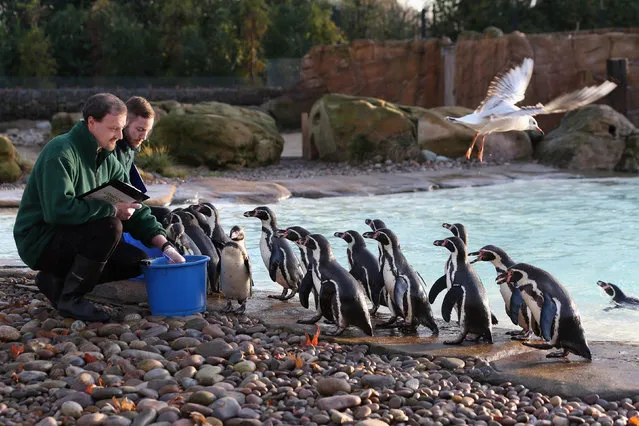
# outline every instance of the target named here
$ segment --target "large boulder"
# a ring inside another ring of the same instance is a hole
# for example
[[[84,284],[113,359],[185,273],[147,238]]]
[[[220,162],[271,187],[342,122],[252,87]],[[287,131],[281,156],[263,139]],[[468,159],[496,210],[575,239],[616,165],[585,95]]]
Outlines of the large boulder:
[[[196,104],[180,104],[176,102],[166,102],[155,106],[163,109],[167,113],[157,123],[150,138],[152,144],[167,147],[172,156],[179,162],[196,166],[205,165],[213,169],[266,166],[278,162],[283,148],[284,142],[273,119],[267,114],[255,109],[238,107],[216,102],[207,102]]]
[[[268,101],[259,107],[273,117],[279,129],[293,130],[301,129],[301,114],[305,112],[309,113],[314,103],[326,92],[310,89],[306,89],[298,85],[283,95]]]
[[[625,148],[619,161],[615,167],[615,171],[637,173],[639,172],[639,132],[629,135],[626,139],[626,143]]]
[[[22,170],[20,166],[20,160],[15,148],[10,139],[5,136],[0,136],[0,183],[14,182],[20,178],[22,174]]]
[[[559,127],[548,134],[536,147],[535,156],[541,163],[562,168],[588,170],[588,169],[613,170],[619,162],[626,146],[628,137],[634,134],[638,131],[627,118],[613,109],[609,106],[596,104],[587,106],[567,113],[563,118]]]
[[[376,98],[364,98],[335,94],[324,95],[313,105],[309,117],[309,134],[311,145],[315,148],[320,160],[333,161],[348,161],[355,162],[377,158],[399,161],[412,158],[419,158],[421,152],[416,139],[416,124],[408,109]]]
[[[473,130],[462,125],[451,122],[445,119],[446,116],[459,117],[471,113],[471,109],[460,107],[439,107],[426,110],[421,108],[411,107],[412,114],[418,118],[418,142],[420,147],[444,156],[454,158],[464,156],[475,134]],[[490,134],[485,138],[484,159],[491,160],[508,161],[530,157],[533,152],[531,140],[525,132],[515,131],[511,132]],[[476,154],[480,140],[478,139],[475,150]]]
[[[51,120],[51,138],[64,133],[68,132],[77,122],[83,118],[82,113],[57,112],[59,113],[54,114]]]

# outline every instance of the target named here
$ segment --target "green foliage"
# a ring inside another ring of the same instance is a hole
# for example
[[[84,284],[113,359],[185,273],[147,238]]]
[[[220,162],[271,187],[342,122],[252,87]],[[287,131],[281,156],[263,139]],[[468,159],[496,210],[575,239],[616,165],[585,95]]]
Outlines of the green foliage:
[[[419,11],[401,6],[397,0],[342,0],[340,8],[340,20],[341,27],[349,40],[360,39],[371,39],[384,40],[412,38],[419,34],[420,22]]]
[[[49,39],[40,28],[34,26],[26,32],[19,42],[17,47],[19,58],[19,64],[18,75],[29,77],[48,77],[53,75],[56,71],[56,61],[51,54],[51,44]]]
[[[89,12],[86,10],[78,9],[70,4],[63,9],[55,13],[44,23],[45,32],[49,35],[51,42],[52,56],[55,58],[58,65],[57,75],[62,76],[72,76],[91,75],[93,72],[93,65],[91,59],[91,39],[90,35],[85,28],[89,19]]]
[[[167,148],[162,146],[149,146],[145,145],[135,157],[135,162],[137,166],[146,171],[159,173],[164,176],[171,177],[178,177],[179,173],[173,173],[175,167],[172,157],[171,157]]]

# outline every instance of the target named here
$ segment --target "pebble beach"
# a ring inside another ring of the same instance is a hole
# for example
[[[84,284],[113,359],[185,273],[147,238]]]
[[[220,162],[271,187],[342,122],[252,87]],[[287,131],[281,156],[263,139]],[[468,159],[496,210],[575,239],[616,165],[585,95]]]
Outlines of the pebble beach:
[[[639,395],[616,400],[604,400],[595,394],[567,399],[532,391],[517,383],[486,384],[481,381],[484,370],[491,368],[488,362],[472,357],[463,358],[374,354],[366,344],[348,345],[330,342],[320,335],[316,345],[305,336],[266,327],[258,318],[223,314],[213,311],[186,317],[153,317],[145,308],[108,306],[114,322],[89,324],[60,317],[35,289],[32,274],[14,274],[1,278],[0,290],[0,425],[154,425],[158,426],[217,425],[335,425],[339,424],[378,425],[450,425],[455,424],[494,425],[569,425],[574,424],[615,425],[638,424]]]

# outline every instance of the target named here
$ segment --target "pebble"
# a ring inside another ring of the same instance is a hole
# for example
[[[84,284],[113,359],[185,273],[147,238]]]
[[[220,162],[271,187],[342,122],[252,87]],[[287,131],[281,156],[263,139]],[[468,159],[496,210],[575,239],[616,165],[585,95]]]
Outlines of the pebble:
[[[317,383],[316,389],[320,395],[325,396],[331,396],[338,392],[351,393],[351,386],[347,380],[339,378],[333,377],[328,377],[326,378],[320,378]]]

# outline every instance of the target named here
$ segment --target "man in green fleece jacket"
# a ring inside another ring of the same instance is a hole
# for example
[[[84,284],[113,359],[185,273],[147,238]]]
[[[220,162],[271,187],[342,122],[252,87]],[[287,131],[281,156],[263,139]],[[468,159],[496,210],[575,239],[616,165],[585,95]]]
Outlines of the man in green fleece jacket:
[[[76,198],[84,193],[114,179],[128,181],[125,170],[112,153],[125,125],[127,110],[123,102],[113,94],[101,93],[89,98],[83,107],[83,119],[68,132],[51,140],[40,153],[25,188],[14,226],[14,237],[20,257],[31,268],[39,271],[36,277],[36,285],[63,315],[86,321],[107,321],[110,317],[83,297],[99,283],[138,276],[140,272],[140,261],[147,257],[143,251],[120,241],[123,229],[145,243],[159,248],[174,262],[185,262],[183,258],[167,240],[165,230],[150,213],[147,206],[136,203],[122,203],[112,204],[106,201]]]

